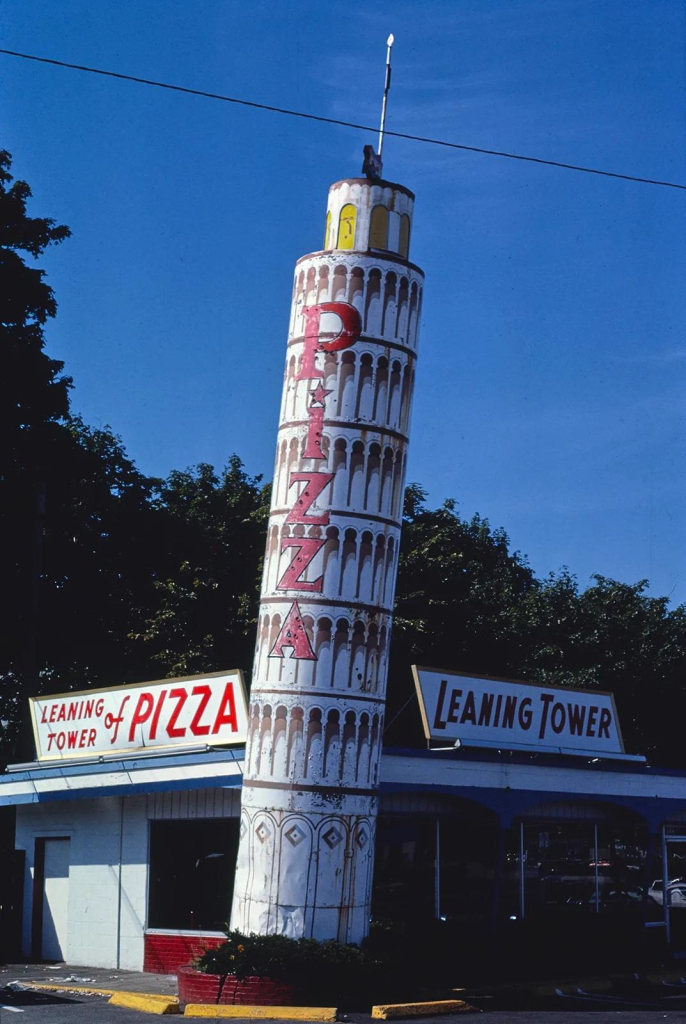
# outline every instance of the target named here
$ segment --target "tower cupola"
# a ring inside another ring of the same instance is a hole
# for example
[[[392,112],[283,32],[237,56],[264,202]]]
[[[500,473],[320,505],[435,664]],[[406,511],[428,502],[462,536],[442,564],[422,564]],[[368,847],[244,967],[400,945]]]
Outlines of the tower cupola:
[[[409,260],[414,194],[402,185],[378,179],[352,178],[335,182],[329,190],[323,251],[350,250],[363,253],[372,252],[387,253],[403,260]]]

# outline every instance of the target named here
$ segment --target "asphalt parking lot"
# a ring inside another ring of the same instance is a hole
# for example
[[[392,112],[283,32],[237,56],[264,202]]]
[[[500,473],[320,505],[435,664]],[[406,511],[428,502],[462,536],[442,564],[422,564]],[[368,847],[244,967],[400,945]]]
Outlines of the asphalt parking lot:
[[[59,995],[43,992],[2,988],[0,992],[0,1024],[17,1024],[21,1021],[33,1021],[53,1024],[113,1024],[117,1021],[126,1024],[150,1019],[149,1015],[109,1006],[108,998],[70,995]]]
[[[686,1021],[686,982],[662,982],[650,983],[638,981],[626,983],[606,992],[593,992],[582,989],[538,996],[527,992],[480,996],[471,992],[467,998],[472,1005],[482,1011],[482,1015],[497,1020],[499,1024],[527,1020],[536,1021],[553,1020],[558,1024],[566,1024],[584,1020],[589,1024],[587,1014],[592,1014],[593,1024],[603,1024],[610,1021],[632,1024],[644,1021],[655,1021],[666,1017],[675,1022]]]
[[[523,1024],[530,1021],[536,1024],[553,1021],[557,1024],[636,1024],[667,1019],[675,1024],[686,1023],[686,983],[665,983],[651,985],[636,983],[606,994],[579,991],[538,997],[527,993],[495,995],[470,995],[471,1004],[476,1009],[474,1015],[494,1020],[494,1024]],[[0,1024],[36,1021],[46,1024],[128,1024],[150,1020],[150,1015],[137,1011],[110,1006],[106,997],[64,993],[59,994],[3,987],[0,991]],[[465,1014],[412,1019],[418,1024],[441,1021],[445,1024],[464,1024]],[[345,1024],[371,1024],[367,1014],[342,1014],[340,1018]]]

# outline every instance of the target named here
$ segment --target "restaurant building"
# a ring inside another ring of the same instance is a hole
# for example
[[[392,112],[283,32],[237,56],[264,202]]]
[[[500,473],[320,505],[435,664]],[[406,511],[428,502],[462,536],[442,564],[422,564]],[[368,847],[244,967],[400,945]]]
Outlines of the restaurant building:
[[[686,856],[686,773],[657,769],[624,752],[611,696],[418,669],[415,674],[429,749],[387,749],[382,753],[372,917],[386,922],[443,922],[464,936],[491,936],[519,928],[540,928],[550,940],[582,922],[589,935],[612,919],[621,930],[682,946],[681,912],[686,916]],[[200,948],[220,941],[230,913],[234,867],[238,846],[247,711],[239,672],[34,700],[38,760],[11,767],[0,779],[0,806],[14,805],[23,897],[21,948],[24,956],[79,965],[170,972]]]

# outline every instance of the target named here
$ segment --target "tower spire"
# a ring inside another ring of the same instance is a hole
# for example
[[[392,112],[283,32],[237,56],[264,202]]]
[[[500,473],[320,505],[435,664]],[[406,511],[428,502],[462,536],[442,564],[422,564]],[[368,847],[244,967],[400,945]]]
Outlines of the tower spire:
[[[378,147],[378,155],[381,161],[384,136],[388,95],[391,82],[391,53],[394,40],[394,36],[392,33],[388,36],[387,43],[387,47],[384,89],[382,103],[380,127]]]

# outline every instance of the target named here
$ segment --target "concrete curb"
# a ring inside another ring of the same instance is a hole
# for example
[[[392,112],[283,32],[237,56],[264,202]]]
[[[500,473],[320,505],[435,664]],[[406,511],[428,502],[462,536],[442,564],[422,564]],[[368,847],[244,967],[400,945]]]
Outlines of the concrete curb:
[[[151,1014],[181,1014],[178,999],[164,995],[140,993],[124,991],[115,991],[110,1000],[110,1005],[138,1010],[138,1011]]]
[[[372,1007],[371,1018],[386,1020],[414,1017],[421,1017],[449,1013],[478,1012],[475,1007],[460,999],[455,1000],[445,1000],[426,1002],[377,1005]]]
[[[212,1004],[186,1004],[184,1015],[189,1017],[212,1018],[222,1017],[236,1019],[289,1020],[320,1022],[332,1022],[336,1020],[337,1009],[329,1007],[255,1006],[234,1004],[230,1005]]]
[[[63,991],[66,992],[77,992],[86,995],[95,995],[107,997],[112,996],[118,990],[66,984],[51,984],[47,982],[19,981],[18,984],[24,988],[55,992]]]

